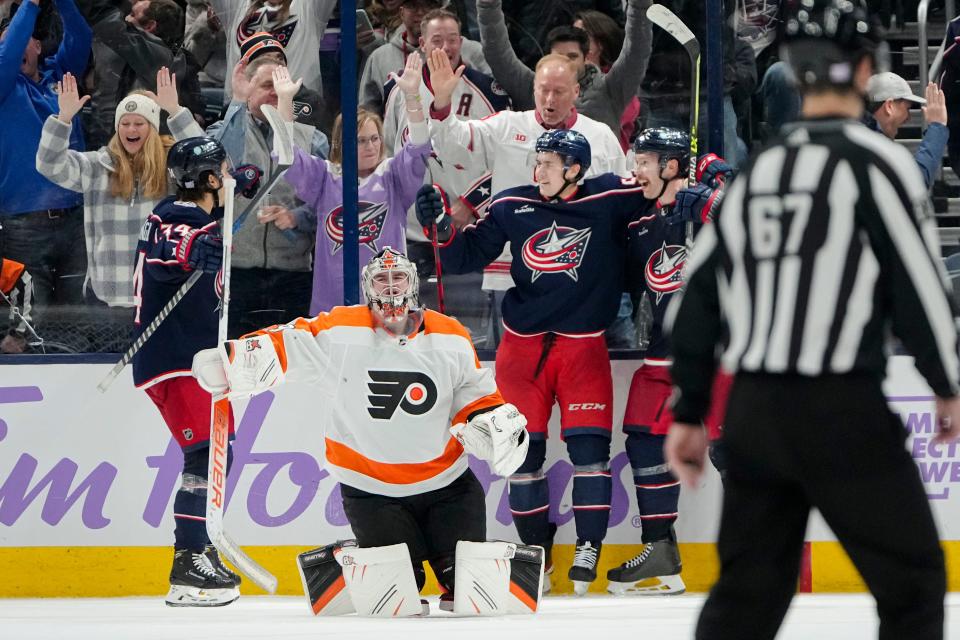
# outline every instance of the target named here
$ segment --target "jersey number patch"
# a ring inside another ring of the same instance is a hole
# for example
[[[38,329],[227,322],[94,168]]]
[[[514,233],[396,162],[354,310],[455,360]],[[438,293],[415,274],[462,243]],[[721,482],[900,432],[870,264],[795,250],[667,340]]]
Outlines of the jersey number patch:
[[[773,259],[783,255],[795,255],[799,252],[809,220],[813,202],[812,194],[807,193],[792,193],[782,197],[778,195],[756,195],[750,200],[748,210],[748,224],[750,241],[753,254],[758,260]]]
[[[408,414],[416,416],[426,414],[437,402],[437,389],[435,383],[426,375],[420,372],[388,371],[368,370],[369,381],[367,386],[370,392],[368,412],[372,418],[379,420],[390,420],[398,408]]]

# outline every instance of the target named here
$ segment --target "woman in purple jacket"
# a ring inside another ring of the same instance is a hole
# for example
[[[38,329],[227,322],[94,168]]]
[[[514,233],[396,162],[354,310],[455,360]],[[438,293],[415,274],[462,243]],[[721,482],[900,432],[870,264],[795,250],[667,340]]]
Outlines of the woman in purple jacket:
[[[381,118],[362,108],[357,113],[359,188],[359,222],[360,248],[357,272],[386,245],[405,252],[405,228],[407,212],[414,202],[417,190],[423,183],[426,170],[426,161],[432,150],[419,89],[422,78],[422,59],[417,51],[408,57],[404,72],[396,84],[405,93],[410,135],[407,143],[394,158],[386,158]],[[318,222],[314,266],[313,289],[310,312],[313,316],[342,304],[344,297],[342,254],[343,233],[342,216],[343,200],[340,162],[342,157],[342,120],[339,116],[334,128],[329,162],[296,148],[294,162],[284,177],[297,190],[297,196],[316,210]],[[278,96],[278,108],[285,118],[292,120],[292,98],[301,84],[292,82],[285,67],[277,67],[273,82]]]

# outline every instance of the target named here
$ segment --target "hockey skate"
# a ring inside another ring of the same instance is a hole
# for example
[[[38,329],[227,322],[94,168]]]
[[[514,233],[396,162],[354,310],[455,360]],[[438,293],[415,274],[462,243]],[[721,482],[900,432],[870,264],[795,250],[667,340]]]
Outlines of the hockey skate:
[[[583,596],[597,576],[596,570],[602,545],[602,543],[596,543],[578,540],[574,556],[574,560],[568,574],[569,579],[573,582],[574,591],[577,596]]]
[[[204,553],[218,574],[225,578],[230,582],[232,587],[239,587],[242,582],[241,576],[234,572],[223,563],[215,546],[211,544],[205,547]]]
[[[198,553],[187,550],[176,550],[170,577],[170,589],[165,599],[167,606],[182,607],[214,607],[228,605],[239,597],[239,589],[232,581],[218,573],[205,552]]]
[[[685,585],[680,575],[682,565],[676,541],[671,539],[645,544],[638,555],[617,567],[609,570],[607,576],[609,582],[607,591],[615,595],[677,595],[685,592]]]
[[[554,566],[552,560],[552,542],[548,545],[544,546],[545,551],[544,570],[544,576],[541,591],[541,595],[545,595],[551,592],[552,586],[552,574],[554,570]]]

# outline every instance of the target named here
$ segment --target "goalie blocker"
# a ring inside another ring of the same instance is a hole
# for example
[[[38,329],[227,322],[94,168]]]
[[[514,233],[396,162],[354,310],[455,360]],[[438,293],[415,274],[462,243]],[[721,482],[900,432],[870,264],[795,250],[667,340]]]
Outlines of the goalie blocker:
[[[398,617],[428,615],[427,605],[421,603],[406,544],[360,549],[353,540],[335,543],[300,554],[297,560],[305,595],[313,615],[332,616],[354,614],[370,617]],[[543,582],[544,552],[542,547],[503,542],[473,542],[461,541],[457,543],[453,603],[453,614],[460,616],[498,616],[512,614],[531,614],[537,612]]]

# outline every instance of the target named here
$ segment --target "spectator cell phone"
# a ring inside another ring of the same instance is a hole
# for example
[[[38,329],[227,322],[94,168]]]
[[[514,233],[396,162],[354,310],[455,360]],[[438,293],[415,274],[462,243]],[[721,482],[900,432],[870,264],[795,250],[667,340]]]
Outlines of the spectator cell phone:
[[[362,9],[356,10],[356,16],[357,30],[358,32],[369,31],[373,31],[373,27],[366,11]]]

